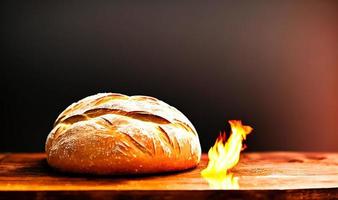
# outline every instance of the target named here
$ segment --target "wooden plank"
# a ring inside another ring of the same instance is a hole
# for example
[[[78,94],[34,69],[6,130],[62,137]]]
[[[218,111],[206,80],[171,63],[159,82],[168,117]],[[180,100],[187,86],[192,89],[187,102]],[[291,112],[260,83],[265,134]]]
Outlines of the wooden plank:
[[[0,199],[72,199],[76,200],[91,199],[117,199],[136,200],[140,199],[155,200],[163,199],[170,200],[191,200],[189,199],[199,200],[238,199],[244,199],[279,200],[301,200],[308,199],[320,200],[324,199],[329,200],[334,200],[338,199],[338,189],[317,189],[305,190],[300,190],[225,190],[207,190],[203,191],[199,190],[195,191],[174,191],[170,190],[156,191],[146,191],[142,190],[130,191],[87,191],[29,191],[14,192],[12,191],[6,192],[0,192]]]
[[[0,162],[6,157],[10,154],[8,153],[2,153],[4,154],[0,154]]]
[[[241,158],[240,162],[232,172],[239,180],[239,190],[234,190],[218,192],[207,183],[209,182],[200,176],[200,171],[207,165],[207,156],[203,154],[201,164],[195,169],[182,172],[141,176],[95,176],[66,174],[55,171],[48,166],[43,153],[27,154],[9,154],[2,159],[0,163],[0,191],[3,191],[0,196],[13,196],[23,194],[28,196],[45,195],[47,196],[55,194],[60,196],[65,195],[92,195],[117,197],[127,195],[143,198],[148,196],[165,194],[166,197],[174,199],[186,195],[203,197],[208,198],[217,196],[220,197],[229,197],[238,196],[238,197],[262,195],[268,197],[278,194],[282,196],[296,194],[299,196],[305,195],[305,197],[318,197],[323,195],[326,197],[338,197],[338,153],[311,153],[289,152],[267,152],[263,153],[244,153]],[[60,193],[56,193],[52,191],[63,191]]]

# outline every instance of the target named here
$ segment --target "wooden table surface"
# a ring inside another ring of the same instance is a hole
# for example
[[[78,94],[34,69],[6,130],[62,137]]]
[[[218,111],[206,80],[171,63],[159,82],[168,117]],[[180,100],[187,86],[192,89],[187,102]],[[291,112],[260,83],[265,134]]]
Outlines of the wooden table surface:
[[[132,176],[126,177],[75,175],[60,173],[53,170],[46,163],[45,154],[41,153],[0,154],[0,197],[14,197],[19,194],[35,198],[41,195],[45,197],[59,195],[74,195],[85,197],[122,197],[146,197],[152,199],[165,195],[168,199],[173,198],[193,197],[197,199],[225,197],[247,197],[254,198],[259,197],[269,199],[284,197],[290,197],[338,198],[338,153],[311,153],[289,152],[265,152],[263,153],[244,153],[241,157],[240,163],[231,171],[239,181],[239,189],[232,188],[229,184],[225,190],[217,190],[209,185],[207,180],[201,177],[200,173],[207,163],[207,156],[203,155],[202,160],[197,168],[183,172],[142,176]]]

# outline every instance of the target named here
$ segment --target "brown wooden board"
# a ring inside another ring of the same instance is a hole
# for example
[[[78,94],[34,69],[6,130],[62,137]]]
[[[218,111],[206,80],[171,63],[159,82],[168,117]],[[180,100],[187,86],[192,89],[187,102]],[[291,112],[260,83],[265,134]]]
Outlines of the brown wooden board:
[[[227,190],[218,190],[212,187],[208,183],[200,174],[201,170],[207,166],[207,156],[203,154],[201,162],[197,168],[181,172],[173,173],[138,176],[96,176],[65,174],[55,171],[49,167],[43,153],[0,154],[0,198],[9,197],[13,198],[22,196],[35,198],[46,197],[78,197],[97,198],[104,197],[132,198],[136,199],[141,198],[155,199],[163,197],[170,199],[178,199],[191,197],[197,199],[214,199],[226,197],[239,198],[257,198],[270,199],[289,198],[294,199],[309,198],[316,199],[321,198],[338,199],[338,153],[311,153],[289,152],[266,152],[262,153],[244,153],[239,163],[232,171],[239,183],[239,189],[234,190],[230,185]]]

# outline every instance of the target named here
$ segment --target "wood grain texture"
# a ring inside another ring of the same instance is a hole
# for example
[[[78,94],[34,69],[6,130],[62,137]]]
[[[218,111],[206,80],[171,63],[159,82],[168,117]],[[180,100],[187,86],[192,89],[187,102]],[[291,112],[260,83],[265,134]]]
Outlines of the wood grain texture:
[[[76,197],[99,198],[114,197],[124,199],[136,199],[141,198],[156,199],[164,196],[169,199],[195,198],[200,199],[216,199],[225,197],[240,198],[284,199],[289,198],[294,199],[308,198],[312,199],[325,198],[338,198],[338,153],[310,153],[288,152],[267,152],[263,153],[243,153],[240,162],[232,171],[239,180],[240,190],[215,190],[209,187],[208,182],[200,176],[200,171],[207,165],[207,156],[203,155],[202,160],[198,167],[192,170],[177,173],[159,174],[143,176],[125,176],[121,177],[111,176],[92,176],[65,174],[53,170],[46,163],[45,154],[41,153],[27,154],[0,154],[0,197],[18,197],[22,195],[33,198],[48,197]]]

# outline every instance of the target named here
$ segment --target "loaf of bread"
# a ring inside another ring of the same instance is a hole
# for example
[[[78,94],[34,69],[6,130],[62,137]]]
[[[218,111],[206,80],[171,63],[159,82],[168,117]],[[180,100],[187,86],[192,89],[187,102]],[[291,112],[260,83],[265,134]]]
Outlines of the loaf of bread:
[[[130,96],[114,93],[101,93],[99,94],[87,97],[67,107],[57,118],[52,129],[47,138],[45,147],[48,164],[55,169],[66,172],[76,173],[99,174],[109,174],[113,175],[155,173],[180,170],[196,167],[200,160],[201,154],[201,149],[198,136],[194,127],[188,119],[179,111],[173,107],[155,98],[147,96]]]

